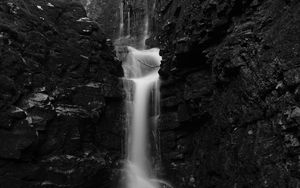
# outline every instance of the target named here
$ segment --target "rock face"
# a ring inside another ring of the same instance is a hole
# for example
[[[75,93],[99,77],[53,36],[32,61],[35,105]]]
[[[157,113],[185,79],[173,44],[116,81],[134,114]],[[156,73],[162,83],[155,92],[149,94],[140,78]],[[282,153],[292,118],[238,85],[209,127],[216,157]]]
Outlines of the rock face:
[[[122,136],[122,85],[119,79],[123,74],[120,62],[116,60],[111,43],[104,35],[98,24],[87,19],[84,7],[74,1],[49,0],[45,1],[23,0],[1,0],[0,5],[0,187],[6,188],[41,187],[60,187],[81,188],[108,187],[112,186],[115,162],[121,158]]]
[[[121,37],[125,37],[128,39],[124,43],[128,45],[130,44],[132,45],[143,38],[146,27],[153,27],[152,22],[153,21],[149,20],[149,26],[145,25],[146,16],[153,17],[152,13],[155,8],[155,0],[73,0],[80,3],[85,7],[87,12],[87,16],[99,24],[104,31],[111,39],[115,40]]]
[[[73,0],[80,3],[85,7],[87,12],[87,16],[99,24],[104,31],[106,35],[110,37],[111,39],[116,40],[123,36],[123,41],[117,41],[119,45],[124,43],[124,45],[133,45],[144,38],[145,34],[146,28],[150,28],[149,31],[153,31],[152,27],[154,27],[152,18],[154,17],[153,13],[155,8],[155,0]],[[149,25],[146,25],[145,22],[148,17],[149,19]]]
[[[300,55],[300,2],[296,0],[226,0],[222,1],[208,0],[199,1],[191,0],[180,1],[176,0],[163,1],[157,0],[156,33],[148,42],[151,46],[159,46],[163,57],[160,73],[163,80],[161,88],[162,100],[162,113],[160,119],[160,130],[162,161],[164,168],[162,177],[171,181],[176,188],[185,188],[190,187],[217,188],[258,188],[265,187],[280,188],[287,187],[291,188],[300,187],[299,169],[300,91]]]
[[[78,0],[76,1],[80,1],[85,8],[87,12],[87,16],[99,24],[100,26],[104,31],[107,36],[112,39],[116,39],[118,37],[119,33],[120,13],[120,4],[122,0]]]

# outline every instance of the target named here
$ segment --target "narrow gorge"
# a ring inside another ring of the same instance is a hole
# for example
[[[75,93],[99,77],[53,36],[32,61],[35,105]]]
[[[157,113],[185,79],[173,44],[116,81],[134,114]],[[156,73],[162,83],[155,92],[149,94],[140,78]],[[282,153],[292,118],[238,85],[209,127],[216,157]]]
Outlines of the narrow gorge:
[[[300,9],[300,0],[1,0],[0,5],[0,188],[290,188],[300,188]]]

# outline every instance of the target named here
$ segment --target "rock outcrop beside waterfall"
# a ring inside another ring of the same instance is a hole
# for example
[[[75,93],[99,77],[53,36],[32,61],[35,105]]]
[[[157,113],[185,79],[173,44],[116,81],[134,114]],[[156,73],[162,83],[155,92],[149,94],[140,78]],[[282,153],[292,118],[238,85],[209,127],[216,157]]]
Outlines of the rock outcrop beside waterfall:
[[[120,62],[115,59],[111,42],[104,35],[98,24],[87,19],[84,7],[77,3],[54,0],[45,1],[25,0],[1,0],[0,5],[0,161],[0,187],[6,188],[37,187],[76,187],[80,188],[97,187],[107,187],[111,186],[112,171],[116,160],[120,159],[122,143],[122,107],[121,103],[123,98],[122,85],[119,79],[123,74]]]
[[[162,176],[172,182],[176,188],[199,187],[257,188],[266,187],[279,188],[288,187],[292,188],[300,186],[299,150],[300,110],[300,71],[299,67],[300,37],[300,2],[296,0],[227,0],[223,1],[205,0],[201,1],[189,0],[182,1],[176,0],[164,1],[157,1],[156,35],[147,41],[151,46],[160,47],[163,58],[160,73],[163,80],[161,89],[162,99],[162,113],[160,119],[161,150],[164,170]]]
[[[85,8],[87,12],[87,16],[93,20],[98,23],[108,37],[112,39],[116,39],[118,37],[119,33],[120,13],[120,4],[121,0],[76,0],[76,1],[81,3]]]

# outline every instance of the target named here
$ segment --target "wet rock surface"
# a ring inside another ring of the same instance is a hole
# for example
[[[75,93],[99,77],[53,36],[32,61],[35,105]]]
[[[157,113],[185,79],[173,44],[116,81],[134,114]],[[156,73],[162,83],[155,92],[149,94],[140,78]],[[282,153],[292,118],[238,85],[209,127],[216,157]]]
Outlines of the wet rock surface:
[[[163,59],[160,71],[162,82],[161,91],[162,99],[162,113],[160,119],[160,126],[161,148],[163,169],[161,177],[171,181],[175,187],[232,188],[263,187],[278,188],[287,187],[292,188],[300,186],[299,171],[299,88],[299,62],[300,42],[299,38],[300,24],[300,3],[296,0],[249,0],[237,1],[233,0],[217,1],[209,0],[199,1],[191,0],[181,1],[177,0],[165,1],[157,1],[155,34],[148,41],[148,45],[160,48]]]
[[[121,0],[76,0],[79,2],[84,6],[87,12],[87,16],[98,23],[108,37],[112,39],[116,39],[118,37],[119,33],[120,13],[120,6]]]
[[[6,188],[37,187],[67,187],[74,188],[111,187],[115,162],[121,158],[122,136],[122,83],[119,79],[123,74],[120,62],[116,60],[110,40],[106,38],[98,24],[86,18],[86,13],[82,5],[73,1],[67,1],[51,0],[47,1],[21,0],[2,0],[0,4],[0,187]]]

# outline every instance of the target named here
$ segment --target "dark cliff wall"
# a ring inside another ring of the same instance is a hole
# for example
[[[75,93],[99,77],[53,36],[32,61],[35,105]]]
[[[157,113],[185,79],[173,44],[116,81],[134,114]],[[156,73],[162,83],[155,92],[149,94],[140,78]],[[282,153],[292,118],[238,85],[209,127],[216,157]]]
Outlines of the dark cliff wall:
[[[112,171],[116,161],[121,157],[122,125],[122,86],[119,79],[123,74],[120,62],[116,61],[111,42],[105,37],[98,24],[82,18],[86,16],[85,10],[80,4],[70,1],[49,0],[45,1],[24,0],[1,0],[0,5],[0,187],[6,188],[53,187],[107,187],[111,185]]]
[[[195,0],[171,0],[167,1],[157,0],[156,34],[147,42],[153,46],[159,46],[163,57],[160,73],[163,80],[161,88],[162,100],[162,113],[160,119],[161,150],[164,169],[162,176],[171,181],[175,187],[236,188],[287,187],[294,188],[300,186],[299,154],[300,96],[300,2],[296,0],[224,0],[220,1],[208,0],[199,1]]]

